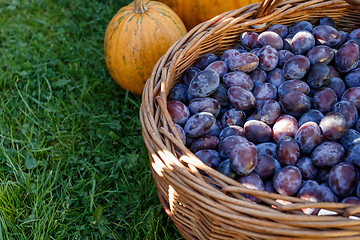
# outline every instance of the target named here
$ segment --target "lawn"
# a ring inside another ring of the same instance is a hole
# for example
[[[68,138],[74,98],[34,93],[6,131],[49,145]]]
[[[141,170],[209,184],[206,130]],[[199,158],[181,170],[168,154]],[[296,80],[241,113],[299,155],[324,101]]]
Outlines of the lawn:
[[[127,0],[1,0],[0,4],[0,239],[146,239],[183,239],[161,207],[158,199],[155,185],[151,176],[146,149],[143,143],[138,115],[141,100],[141,96],[134,95],[120,88],[109,76],[103,59],[103,37],[107,25],[116,11],[131,1]]]

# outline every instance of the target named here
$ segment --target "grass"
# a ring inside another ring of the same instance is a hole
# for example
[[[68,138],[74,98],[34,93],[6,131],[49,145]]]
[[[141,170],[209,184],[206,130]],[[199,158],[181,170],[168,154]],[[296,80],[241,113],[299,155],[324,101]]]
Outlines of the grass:
[[[131,0],[1,0],[0,6],[0,239],[146,239],[183,239],[163,210],[158,199],[155,185],[151,176],[146,149],[143,143],[138,115],[141,98],[120,88],[109,76],[103,58],[103,38],[106,27],[113,15],[123,6],[128,4]]]

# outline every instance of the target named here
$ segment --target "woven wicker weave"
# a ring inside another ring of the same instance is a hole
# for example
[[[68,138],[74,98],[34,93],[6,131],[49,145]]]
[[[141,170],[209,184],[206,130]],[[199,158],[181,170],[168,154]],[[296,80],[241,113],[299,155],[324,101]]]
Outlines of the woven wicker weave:
[[[167,111],[166,101],[167,95],[174,84],[180,80],[184,70],[193,65],[198,58],[207,53],[220,54],[232,47],[238,42],[240,34],[245,31],[263,31],[267,28],[265,24],[282,24],[289,25],[295,21],[306,20],[314,22],[320,17],[329,16],[335,19],[338,28],[347,31],[360,27],[360,13],[356,7],[341,0],[328,1],[324,0],[289,0],[287,1],[266,1],[249,5],[240,9],[224,13],[195,27],[185,36],[176,42],[158,62],[144,88],[142,103],[140,110],[140,118],[143,129],[143,138],[149,153],[151,171],[158,190],[159,198],[166,212],[183,236],[187,239],[345,239],[360,239],[360,206],[356,205],[336,203],[311,203],[297,198],[248,189],[242,186],[237,182],[206,166],[184,146]],[[314,216],[302,214],[301,208],[322,208],[337,213],[330,216]],[[263,204],[256,204],[242,197],[241,193],[251,194],[262,200]],[[277,199],[292,201],[291,205],[281,205]],[[205,171],[210,178],[199,173],[198,169]]]

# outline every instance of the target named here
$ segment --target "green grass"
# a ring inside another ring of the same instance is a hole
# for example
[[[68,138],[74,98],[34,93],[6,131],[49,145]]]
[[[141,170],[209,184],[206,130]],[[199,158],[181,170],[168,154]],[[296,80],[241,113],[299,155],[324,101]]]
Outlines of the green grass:
[[[183,239],[163,210],[158,199],[155,185],[151,176],[146,149],[143,143],[138,115],[141,98],[120,88],[109,76],[103,58],[103,37],[107,25],[116,11],[131,1],[122,0],[1,0],[0,6],[0,239],[160,239]]]

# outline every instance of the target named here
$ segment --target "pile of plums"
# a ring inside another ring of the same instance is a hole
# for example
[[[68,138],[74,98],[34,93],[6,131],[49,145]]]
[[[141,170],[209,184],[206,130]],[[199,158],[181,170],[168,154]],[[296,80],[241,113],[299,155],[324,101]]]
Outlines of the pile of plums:
[[[236,46],[218,55],[211,53],[201,56],[193,65],[184,71],[181,82],[176,83],[169,92],[167,102],[167,109],[185,145],[204,163],[250,188],[272,192],[317,202],[324,201],[329,202],[360,203],[360,186],[359,181],[360,159],[360,70],[359,59],[360,29],[345,32],[336,28],[336,23],[332,18],[324,17],[315,22],[299,21],[287,26],[280,24],[271,25],[264,31],[260,33],[249,31],[242,33]],[[317,214],[316,210],[311,210],[308,214]],[[254,202],[258,199],[249,196]]]

